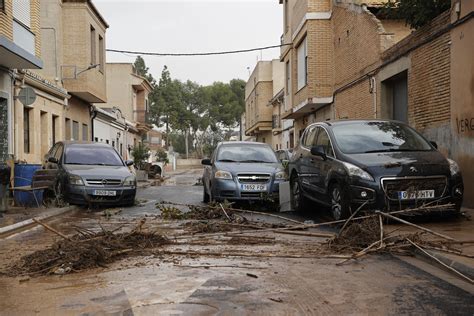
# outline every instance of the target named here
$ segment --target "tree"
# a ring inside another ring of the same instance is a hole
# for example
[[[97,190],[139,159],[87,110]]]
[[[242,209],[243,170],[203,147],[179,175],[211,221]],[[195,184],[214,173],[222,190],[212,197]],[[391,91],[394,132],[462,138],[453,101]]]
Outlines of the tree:
[[[132,154],[135,166],[139,169],[142,170],[144,167],[145,162],[147,161],[150,155],[149,150],[149,148],[145,145],[141,143],[137,144],[139,145],[133,147]]]
[[[451,4],[451,0],[390,0],[385,5],[382,11],[383,14],[390,18],[399,19],[404,19],[410,27],[417,29],[425,25],[440,14],[450,8]]]
[[[141,56],[137,56],[135,61],[134,64],[135,69],[138,75],[139,75],[145,78],[153,85],[157,82],[155,80],[153,77],[149,72],[149,68],[146,65],[144,60]]]

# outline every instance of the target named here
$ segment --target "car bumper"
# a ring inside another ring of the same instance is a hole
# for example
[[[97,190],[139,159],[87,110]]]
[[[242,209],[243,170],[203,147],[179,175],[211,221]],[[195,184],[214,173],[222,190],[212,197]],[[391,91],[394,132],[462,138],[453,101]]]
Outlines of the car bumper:
[[[116,205],[129,204],[135,202],[136,191],[136,187],[125,187],[107,188],[101,187],[81,186],[67,185],[65,189],[65,200],[71,204],[86,205],[92,204],[107,205]],[[113,191],[117,192],[115,196],[100,196],[94,195],[94,190],[100,190]]]
[[[270,201],[268,200],[279,201],[279,184],[282,182],[273,180],[266,183],[261,183],[266,185],[266,190],[257,192],[246,192],[241,190],[241,183],[236,180],[228,180],[214,179],[212,186],[212,194],[213,198],[217,201],[229,200],[230,201],[241,201],[245,200],[258,201]]]
[[[463,191],[464,191],[462,179],[458,178],[447,180],[445,188],[439,192],[436,192],[434,198],[426,199],[416,199],[402,200],[388,195],[380,180],[375,182],[367,181],[352,181],[347,187],[349,194],[351,203],[353,208],[357,208],[364,204],[364,209],[369,209],[391,211],[409,208],[420,207],[424,204],[430,203],[431,205],[442,204],[446,204],[450,203],[455,205],[455,209],[459,210],[461,207],[463,199]],[[420,186],[420,190],[425,189]],[[430,181],[428,178],[424,181]]]

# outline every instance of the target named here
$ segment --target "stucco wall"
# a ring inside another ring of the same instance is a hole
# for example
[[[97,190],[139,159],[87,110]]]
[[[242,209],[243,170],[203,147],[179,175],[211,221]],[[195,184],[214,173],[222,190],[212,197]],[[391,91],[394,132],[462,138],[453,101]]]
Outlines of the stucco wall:
[[[115,106],[119,108],[126,119],[130,121],[134,121],[133,96],[132,82],[131,84],[132,76],[132,65],[128,63],[108,63],[106,68],[107,74],[107,103],[100,105],[101,107],[108,108]]]

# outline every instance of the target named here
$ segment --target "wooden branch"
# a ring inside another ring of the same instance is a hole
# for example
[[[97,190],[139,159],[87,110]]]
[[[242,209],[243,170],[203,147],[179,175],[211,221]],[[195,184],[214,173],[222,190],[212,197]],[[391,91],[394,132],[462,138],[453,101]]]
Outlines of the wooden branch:
[[[231,220],[231,219],[225,210],[221,203],[219,203],[219,205],[225,215],[230,222]]]
[[[353,213],[351,215],[344,224],[342,228],[340,229],[339,233],[338,233],[336,238],[340,237],[341,234],[344,230],[348,224],[362,208],[364,206],[369,202],[367,201],[366,201]]]
[[[35,223],[39,224],[48,230],[65,239],[69,241],[72,241],[69,237],[60,232],[48,225],[40,221],[35,218],[32,218],[32,219]]]
[[[383,246],[384,231],[383,230],[383,222],[382,217],[379,213],[378,217],[379,217],[380,233],[380,246],[378,247],[382,248]]]
[[[377,240],[359,252],[340,262],[335,265],[341,265],[346,262],[352,259],[356,259],[365,255],[369,253],[371,249],[381,242],[378,240]],[[380,248],[376,249],[379,250]]]
[[[437,236],[451,241],[456,240],[453,238],[440,233],[438,233],[434,231],[424,227],[414,224],[399,218],[386,213],[383,213],[379,211],[375,211],[377,212],[375,213],[386,217],[400,222],[405,224],[416,228],[427,232]]]
[[[262,212],[255,211],[245,210],[230,208],[229,210],[236,212],[246,213],[260,215],[272,217],[284,220],[290,222],[296,223],[298,224],[302,224],[302,222],[298,221],[282,216],[274,214]]]
[[[338,259],[345,258],[349,257],[345,255],[302,255],[282,254],[282,255],[271,253],[237,253],[233,252],[229,253],[221,252],[214,252],[208,251],[204,252],[190,251],[168,251],[159,251],[158,254],[182,255],[187,256],[191,255],[204,256],[230,257],[245,257],[268,258],[321,258],[319,259],[334,258]]]
[[[314,237],[333,238],[334,236],[334,234],[316,233],[307,232],[289,231],[275,231],[275,233],[286,234],[292,235],[307,236]]]
[[[409,239],[407,238],[405,239],[423,253],[437,262],[443,266],[456,274],[462,278],[466,280],[472,284],[473,282],[474,284],[474,280],[463,274],[457,270],[446,264],[434,256],[430,254],[425,250],[421,247]]]

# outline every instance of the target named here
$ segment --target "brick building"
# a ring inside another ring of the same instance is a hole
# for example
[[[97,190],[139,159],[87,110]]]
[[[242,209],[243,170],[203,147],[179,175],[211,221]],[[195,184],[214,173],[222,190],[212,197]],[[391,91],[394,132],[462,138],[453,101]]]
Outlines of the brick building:
[[[452,0],[452,9],[437,17],[429,24],[415,31],[409,29],[403,21],[386,19],[381,13],[379,3],[384,1],[366,1],[364,5],[352,0],[339,1],[321,0],[280,0],[284,10],[284,32],[281,43],[289,44],[281,47],[281,61],[285,63],[286,75],[284,111],[282,119],[295,118],[295,135],[297,139],[304,127],[315,121],[350,118],[371,118],[394,119],[406,122],[421,132],[426,138],[437,142],[442,153],[458,161],[465,177],[466,192],[474,192],[474,184],[470,180],[474,175],[473,115],[474,111],[473,92],[469,84],[473,79],[473,2],[468,0]],[[474,207],[474,198],[467,195],[465,204]]]

